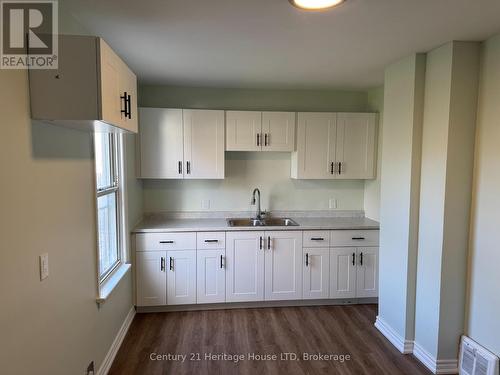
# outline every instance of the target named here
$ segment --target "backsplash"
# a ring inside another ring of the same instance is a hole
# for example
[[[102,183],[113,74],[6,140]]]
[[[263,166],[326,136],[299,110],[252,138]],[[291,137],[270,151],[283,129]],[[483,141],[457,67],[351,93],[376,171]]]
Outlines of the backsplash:
[[[290,178],[290,153],[282,153],[274,152],[264,153],[226,152],[225,172],[226,178],[222,180],[144,180],[143,184],[144,192],[144,212],[173,211],[252,211],[256,208],[250,204],[252,190],[256,187],[260,189],[262,195],[261,200],[262,210],[287,211],[330,210],[330,199],[336,200],[336,210],[363,210],[364,202],[364,181],[294,180]]]

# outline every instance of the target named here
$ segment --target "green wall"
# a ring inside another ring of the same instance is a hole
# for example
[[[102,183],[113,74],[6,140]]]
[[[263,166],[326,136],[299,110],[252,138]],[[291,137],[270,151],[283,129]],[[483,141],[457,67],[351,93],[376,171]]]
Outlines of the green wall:
[[[350,112],[365,111],[367,107],[368,95],[365,91],[317,90],[266,90],[244,89],[196,88],[164,86],[146,86],[139,86],[139,105],[146,107],[159,107],[182,108],[241,110],[305,111],[343,111]]]

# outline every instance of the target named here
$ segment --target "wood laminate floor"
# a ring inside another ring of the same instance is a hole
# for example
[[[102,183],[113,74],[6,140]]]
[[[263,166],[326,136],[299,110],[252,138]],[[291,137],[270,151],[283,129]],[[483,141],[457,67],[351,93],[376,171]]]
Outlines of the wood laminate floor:
[[[188,312],[137,314],[110,370],[109,375],[206,374],[255,374],[259,375],[276,374],[280,375],[311,374],[431,374],[426,368],[410,355],[401,355],[373,326],[377,311],[377,305],[350,305],[344,306],[265,308]],[[305,358],[302,353],[331,355],[326,358]],[[296,361],[291,355],[287,358],[284,353],[294,353],[297,357]],[[244,359],[238,359],[229,355],[241,355]],[[256,356],[268,356],[267,360]],[[269,359],[273,354],[278,357]],[[186,356],[183,362],[181,355]]]

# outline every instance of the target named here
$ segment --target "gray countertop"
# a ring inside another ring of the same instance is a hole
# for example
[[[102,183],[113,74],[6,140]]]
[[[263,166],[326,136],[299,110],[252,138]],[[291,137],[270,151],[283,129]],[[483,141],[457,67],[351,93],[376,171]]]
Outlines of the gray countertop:
[[[209,231],[243,231],[298,230],[339,230],[358,229],[362,230],[369,229],[379,229],[379,222],[363,217],[311,217],[307,218],[293,217],[293,220],[297,222],[299,226],[284,227],[280,226],[252,227],[230,227],[225,219],[217,218],[183,219],[171,218],[146,217],[133,229],[133,233],[178,232]]]

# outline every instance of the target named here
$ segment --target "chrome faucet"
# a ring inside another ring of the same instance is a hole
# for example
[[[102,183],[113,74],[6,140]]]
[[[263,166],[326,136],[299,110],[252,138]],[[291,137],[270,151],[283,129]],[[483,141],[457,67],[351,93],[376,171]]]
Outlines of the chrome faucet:
[[[260,190],[257,188],[256,187],[253,191],[252,195],[251,204],[254,205],[257,203],[256,215],[256,219],[259,220],[263,219],[262,218],[261,203],[260,199],[261,197]],[[256,192],[258,195],[258,200],[256,200]]]

